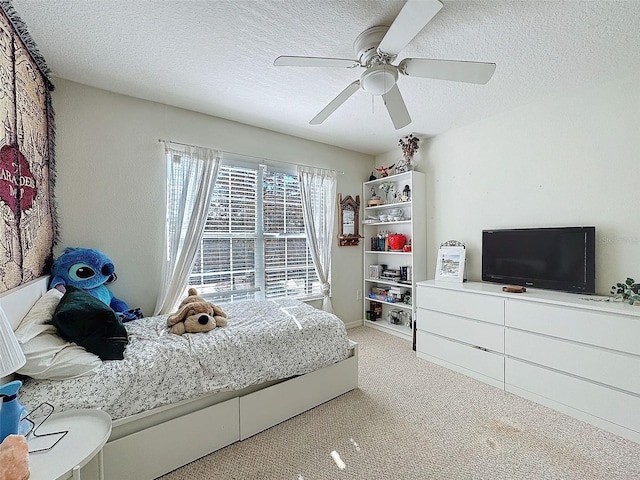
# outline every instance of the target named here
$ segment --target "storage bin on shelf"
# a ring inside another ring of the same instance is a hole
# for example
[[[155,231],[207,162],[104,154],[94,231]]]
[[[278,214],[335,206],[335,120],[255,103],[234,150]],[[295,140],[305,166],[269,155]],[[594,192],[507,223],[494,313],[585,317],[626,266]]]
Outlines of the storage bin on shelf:
[[[395,303],[395,298],[390,294],[389,289],[378,287],[371,287],[371,291],[368,295],[368,299],[369,298],[377,300],[388,303]]]

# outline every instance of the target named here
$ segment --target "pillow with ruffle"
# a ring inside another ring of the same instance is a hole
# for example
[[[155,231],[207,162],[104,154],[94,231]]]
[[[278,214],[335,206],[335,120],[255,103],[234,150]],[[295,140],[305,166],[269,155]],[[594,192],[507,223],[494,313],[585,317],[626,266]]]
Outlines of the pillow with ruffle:
[[[77,345],[66,341],[58,335],[55,327],[50,324],[63,293],[55,289],[50,289],[37,301],[20,323],[15,333],[26,358],[26,364],[16,373],[38,379],[62,380],[95,374],[96,370],[102,363],[99,357]]]

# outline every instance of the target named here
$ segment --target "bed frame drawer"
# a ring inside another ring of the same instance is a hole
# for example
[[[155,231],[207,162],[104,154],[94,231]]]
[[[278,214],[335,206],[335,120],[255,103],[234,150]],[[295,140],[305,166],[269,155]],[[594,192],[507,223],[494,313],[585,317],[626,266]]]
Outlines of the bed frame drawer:
[[[104,447],[104,466],[105,480],[121,480],[125,479],[152,480],[177,468],[239,440],[239,401],[237,397],[223,402],[109,442]],[[167,444],[168,439],[174,440]],[[82,478],[86,476],[83,471]]]
[[[244,396],[240,397],[240,439],[243,440],[294,416],[332,399],[354,388],[357,383],[357,356],[353,355],[342,362],[342,367],[338,364],[331,365],[320,370],[273,385],[269,387]]]

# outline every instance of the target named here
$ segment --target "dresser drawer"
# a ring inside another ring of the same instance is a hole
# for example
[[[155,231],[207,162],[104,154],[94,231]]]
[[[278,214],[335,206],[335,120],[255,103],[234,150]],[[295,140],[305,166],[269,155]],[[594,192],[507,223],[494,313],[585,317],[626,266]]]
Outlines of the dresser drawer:
[[[640,358],[603,349],[515,330],[507,328],[505,339],[507,355],[565,372],[640,395]]]
[[[496,296],[487,295],[422,286],[418,286],[417,291],[417,307],[454,315],[502,325],[504,324],[504,299]]]
[[[443,360],[452,367],[462,367],[463,370],[455,368],[454,369],[463,373],[468,374],[472,371],[495,381],[490,383],[496,386],[502,386],[504,379],[504,357],[498,354],[481,350],[468,345],[449,340],[423,331],[417,331],[417,345],[416,349],[419,356],[433,357]]]
[[[423,331],[446,337],[476,346],[479,346],[492,351],[504,353],[504,327],[495,324],[472,320],[422,308],[417,308],[417,329]]]
[[[640,317],[636,317],[599,311],[555,305],[551,305],[508,299],[505,305],[505,325],[520,329],[598,346],[629,353],[640,355]]]
[[[561,411],[566,411],[565,406],[604,420],[636,432],[640,432],[640,397],[625,393],[557,372],[509,358],[505,358],[505,388],[509,391],[514,391],[509,387],[514,387],[532,393],[536,396],[556,402],[553,406]]]

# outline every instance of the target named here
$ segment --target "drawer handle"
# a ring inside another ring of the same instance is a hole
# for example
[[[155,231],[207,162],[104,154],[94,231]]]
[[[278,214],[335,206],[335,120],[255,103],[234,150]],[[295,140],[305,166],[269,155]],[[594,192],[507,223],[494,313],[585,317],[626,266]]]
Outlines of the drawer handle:
[[[489,350],[483,347],[478,346],[474,345],[472,345],[472,347],[483,351],[488,352]]]

